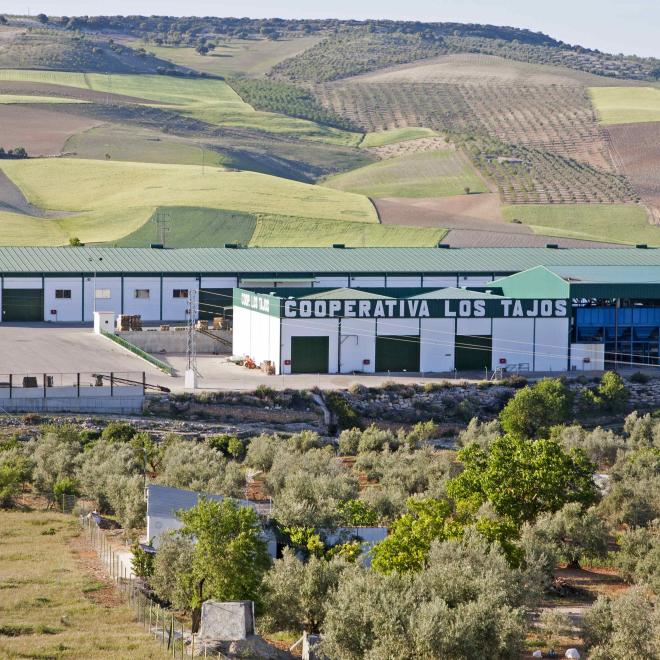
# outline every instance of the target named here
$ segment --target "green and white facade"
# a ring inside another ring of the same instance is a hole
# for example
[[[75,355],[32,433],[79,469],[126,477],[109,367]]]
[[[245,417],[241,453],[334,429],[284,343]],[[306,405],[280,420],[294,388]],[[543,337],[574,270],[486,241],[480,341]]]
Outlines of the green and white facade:
[[[240,356],[249,356],[259,363],[268,359],[274,364],[276,373],[339,373],[412,372],[435,373],[492,369],[504,367],[527,371],[564,371],[568,369],[570,314],[570,301],[565,299],[516,299],[484,292],[449,287],[402,297],[350,289],[338,289],[297,297],[281,298],[236,288],[234,294],[233,354]]]

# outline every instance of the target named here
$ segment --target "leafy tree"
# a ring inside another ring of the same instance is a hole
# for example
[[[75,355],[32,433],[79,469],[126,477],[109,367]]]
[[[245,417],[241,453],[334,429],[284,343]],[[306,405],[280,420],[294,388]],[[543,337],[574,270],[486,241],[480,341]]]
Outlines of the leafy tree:
[[[56,502],[61,502],[63,496],[77,496],[79,493],[79,486],[76,480],[70,477],[64,477],[55,483],[53,490],[53,494]]]
[[[558,379],[543,379],[534,385],[522,388],[509,400],[501,412],[499,418],[501,426],[506,433],[516,437],[529,439],[548,438],[552,427],[566,422],[571,412],[572,404],[572,395],[566,386]]]
[[[250,507],[241,507],[233,500],[227,498],[221,501],[201,499],[192,509],[179,512],[178,516],[183,525],[179,532],[183,537],[195,541],[191,567],[195,588],[192,603],[195,608],[201,607],[201,603],[208,599],[224,601],[241,600],[252,600],[259,603],[261,599],[261,584],[263,576],[270,564],[266,544],[262,537],[262,529],[257,513]]]
[[[300,561],[291,549],[285,548],[282,559],[275,561],[272,567],[264,577],[264,609],[269,627],[280,630],[296,630],[303,629],[309,632],[318,633],[325,618],[329,595],[337,588],[341,576],[347,565],[340,557],[330,561],[312,556],[305,562]]]
[[[132,546],[132,553],[131,564],[133,572],[137,577],[144,579],[148,579],[152,577],[154,572],[155,556],[153,552],[149,552],[145,550],[137,543]]]
[[[631,658],[657,658],[660,654],[660,612],[642,588],[632,588],[615,599],[599,596],[593,606],[586,611],[584,619],[585,637],[590,660],[627,660]]]
[[[446,539],[448,535],[447,527],[450,510],[448,502],[441,500],[411,498],[408,502],[408,511],[391,525],[387,538],[373,547],[372,554],[372,566],[376,571],[386,574],[394,572],[402,573],[421,570],[426,562],[433,541]]]
[[[127,443],[133,439],[137,432],[137,430],[130,424],[123,422],[111,422],[102,430],[101,438],[103,441],[117,443]]]
[[[194,541],[175,534],[168,534],[163,536],[154,561],[153,573],[149,581],[156,594],[163,600],[170,603],[172,607],[178,610],[190,611],[194,598],[194,581],[192,569],[194,550]]]
[[[266,434],[262,434],[251,439],[247,451],[245,461],[249,466],[262,471],[266,471],[270,470],[277,452],[278,448],[282,443],[281,439],[276,436]]]
[[[647,585],[651,589],[660,596],[660,520],[657,520],[646,528],[639,528],[625,531],[618,539],[619,549],[615,556],[615,566],[620,575],[628,581]]]
[[[530,593],[537,594],[538,589],[523,571],[510,568],[506,560],[496,547],[489,548],[485,540],[473,533],[459,541],[433,542],[425,570],[414,574],[391,573],[386,575],[354,566],[345,570],[336,591],[331,594],[323,629],[322,652],[330,657],[351,660],[367,658],[450,658],[458,660],[482,660],[486,648],[489,658],[505,660],[520,655],[525,632],[524,608]]]
[[[21,486],[21,473],[19,468],[10,464],[4,463],[0,465],[0,508],[9,508],[13,503],[14,497],[20,492]]]
[[[585,404],[611,413],[622,412],[627,407],[629,394],[622,378],[614,372],[609,371],[604,373],[598,386],[595,390],[585,390],[583,393]]]
[[[224,456],[238,460],[242,460],[245,455],[245,448],[241,440],[234,435],[228,434],[223,434],[211,437],[207,439],[207,443],[213,448],[221,452]]]
[[[551,544],[558,549],[560,559],[573,568],[579,568],[581,559],[603,559],[607,554],[607,529],[593,507],[585,511],[580,504],[574,502],[566,504],[558,512],[541,514],[536,522],[536,528],[541,535],[546,537]]]
[[[338,506],[338,512],[342,519],[342,524],[351,527],[367,527],[377,525],[378,521],[378,514],[376,510],[363,501],[358,499],[351,499],[340,503]]]
[[[475,443],[485,449],[489,446],[491,442],[501,436],[501,427],[498,420],[494,420],[482,422],[476,417],[471,419],[466,428],[458,433],[457,444],[458,447],[465,447],[473,443]]]
[[[50,21],[47,15],[43,13],[39,13],[36,17],[38,21],[42,24],[46,24]]]
[[[613,466],[619,452],[627,449],[627,442],[612,431],[599,427],[589,432],[577,424],[566,427],[553,429],[552,437],[560,442],[564,449],[568,450],[580,448],[597,466]]]
[[[34,463],[33,478],[33,485],[38,493],[52,499],[55,484],[63,478],[75,478],[78,458],[82,450],[82,444],[77,433],[73,432],[69,427],[48,429],[44,435],[31,443],[31,452]]]
[[[8,23],[6,16],[2,15],[0,15],[0,25],[7,25]]]
[[[597,500],[597,491],[592,477],[595,467],[580,450],[564,451],[556,440],[529,441],[519,437],[505,436],[494,441],[486,451],[475,444],[459,451],[458,458],[463,462],[463,472],[448,483],[447,492],[455,501],[467,500],[475,510],[483,502],[490,501],[498,515],[509,517],[518,525],[535,519],[540,513],[558,511],[566,502],[577,502],[585,507],[592,504]]]

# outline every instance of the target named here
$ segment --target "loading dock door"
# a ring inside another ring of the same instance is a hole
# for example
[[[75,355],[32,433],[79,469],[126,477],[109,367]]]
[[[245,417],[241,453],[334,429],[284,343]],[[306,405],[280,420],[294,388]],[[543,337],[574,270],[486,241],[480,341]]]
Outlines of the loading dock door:
[[[291,338],[291,372],[295,374],[308,373],[328,373],[329,369],[329,337],[325,336],[295,336]]]
[[[482,370],[491,368],[492,358],[492,336],[476,336],[456,335],[455,340],[455,368],[459,371],[473,371]]]
[[[233,289],[229,288],[217,288],[215,289],[208,289],[200,290],[199,295],[199,319],[211,321],[215,317],[224,317],[231,316]]]
[[[2,294],[2,321],[7,322],[39,322],[44,320],[44,310],[43,289],[3,289]]]
[[[382,335],[376,337],[376,345],[375,372],[401,372],[406,371],[419,372],[420,368],[420,336],[392,336]]]

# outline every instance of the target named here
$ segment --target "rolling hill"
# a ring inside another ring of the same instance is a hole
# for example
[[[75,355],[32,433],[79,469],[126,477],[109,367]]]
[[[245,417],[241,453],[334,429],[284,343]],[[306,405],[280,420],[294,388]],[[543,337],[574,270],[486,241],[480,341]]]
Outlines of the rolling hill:
[[[655,183],[660,154],[641,135],[653,136],[660,121],[660,60],[613,55],[571,45],[529,30],[486,25],[360,21],[100,16],[49,18],[44,25],[29,17],[12,17],[0,30],[0,143],[1,148],[25,147],[32,156],[61,156],[42,161],[0,161],[10,182],[0,186],[0,243],[60,244],[75,236],[87,241],[133,245],[153,242],[153,214],[164,211],[177,220],[168,237],[172,244],[328,245],[338,241],[354,245],[433,245],[438,242],[487,244],[490,231],[495,245],[558,239],[659,244],[660,184]],[[635,158],[626,138],[645,146],[644,156]],[[15,205],[16,185],[25,195],[23,207]]]

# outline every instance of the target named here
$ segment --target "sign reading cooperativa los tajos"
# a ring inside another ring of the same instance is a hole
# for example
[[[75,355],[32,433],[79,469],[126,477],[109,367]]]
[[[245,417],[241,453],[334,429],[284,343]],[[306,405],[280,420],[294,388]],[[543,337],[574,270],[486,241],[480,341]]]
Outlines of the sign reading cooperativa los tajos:
[[[397,299],[282,299],[272,296],[242,291],[236,296],[233,304],[272,315],[279,315],[284,318],[362,318],[366,319],[379,318],[566,318],[569,308],[568,301],[561,299],[421,299],[417,298]]]

